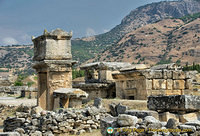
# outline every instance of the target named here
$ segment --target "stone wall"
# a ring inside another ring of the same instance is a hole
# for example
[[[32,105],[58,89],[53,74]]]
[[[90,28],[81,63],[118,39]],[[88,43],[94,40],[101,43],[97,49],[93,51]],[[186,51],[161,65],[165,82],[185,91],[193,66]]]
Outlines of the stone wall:
[[[116,97],[119,98],[124,99],[128,99],[145,100],[147,98],[146,85],[146,80],[144,76],[137,75],[133,74],[135,75],[131,78],[130,78],[127,76],[124,77],[122,76],[119,77],[119,80],[116,80]]]
[[[37,89],[35,88],[31,88],[33,87],[29,88],[28,86],[1,86],[0,89],[0,93],[2,96],[10,94],[17,96],[27,97],[31,96],[30,97],[36,98],[37,94]],[[24,92],[24,96],[23,94]]]
[[[185,94],[200,95],[199,90],[200,85],[197,81],[199,78],[200,80],[199,75],[196,71],[192,71],[186,72],[179,70],[166,70],[168,69],[161,70],[157,70],[147,69],[145,70],[141,70],[123,71],[117,74],[113,74],[113,78],[115,79],[116,83],[116,93],[118,98],[127,99],[147,99],[147,96],[154,95],[180,95]]]

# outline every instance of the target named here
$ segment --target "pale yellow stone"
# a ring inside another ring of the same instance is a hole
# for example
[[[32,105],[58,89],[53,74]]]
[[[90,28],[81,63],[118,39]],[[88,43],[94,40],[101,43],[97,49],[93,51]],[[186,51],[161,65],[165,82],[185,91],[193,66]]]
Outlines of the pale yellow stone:
[[[200,116],[200,113],[198,112],[192,112],[194,113],[182,114],[184,115],[179,115],[179,121],[183,123],[190,121],[198,120]]]
[[[185,81],[183,80],[174,80],[173,87],[174,91],[175,90],[185,89]]]
[[[173,80],[171,79],[167,79],[166,84],[167,88],[165,89],[172,90],[173,88]]]
[[[179,121],[179,116],[176,114],[174,114],[169,112],[165,112],[163,113],[159,113],[159,120],[165,122],[166,122],[171,118],[175,119],[175,120]]]
[[[164,79],[153,79],[153,89],[155,90],[166,89],[166,80]]]

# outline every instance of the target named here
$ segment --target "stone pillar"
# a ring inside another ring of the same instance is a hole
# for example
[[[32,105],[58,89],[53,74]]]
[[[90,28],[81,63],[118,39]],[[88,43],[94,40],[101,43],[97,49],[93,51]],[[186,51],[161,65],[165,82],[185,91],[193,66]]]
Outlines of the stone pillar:
[[[39,107],[40,106],[45,110],[53,110],[54,100],[53,95],[53,91],[59,88],[72,88],[72,68],[71,68],[74,62],[70,59],[72,59],[71,50],[71,41],[72,33],[68,33],[60,29],[57,29],[49,33],[45,30],[43,35],[40,36],[36,38],[33,38],[32,40],[34,44],[34,56],[33,61],[34,59],[35,63],[33,67],[37,71],[38,75],[38,99],[37,103]]]

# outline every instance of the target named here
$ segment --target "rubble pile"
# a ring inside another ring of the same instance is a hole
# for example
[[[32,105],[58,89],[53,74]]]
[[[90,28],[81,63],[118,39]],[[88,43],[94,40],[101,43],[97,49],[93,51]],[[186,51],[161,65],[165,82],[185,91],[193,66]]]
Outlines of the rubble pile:
[[[30,113],[22,112],[18,112],[16,113],[16,117],[8,117],[4,122],[4,132],[11,132],[15,131],[21,134],[27,135],[34,135],[37,133],[38,136],[40,135],[44,135],[49,136],[55,134],[67,133],[74,134],[80,134],[86,132],[92,132],[92,129],[99,129],[100,127],[100,118],[105,116],[106,112],[104,109],[99,109],[94,106],[90,107],[89,107],[81,109],[62,109],[55,111],[57,112],[49,111],[43,111],[39,114],[35,114],[31,115]]]
[[[171,118],[166,122],[162,122],[158,120],[152,116],[147,116],[143,118],[139,118],[135,116],[124,114],[120,114],[119,116],[115,117],[114,117],[110,115],[105,118],[101,120],[101,127],[100,125],[101,130],[101,134],[104,136],[195,136],[200,135],[200,121],[192,121],[184,123],[181,123],[176,120],[172,118]],[[109,134],[109,130],[107,129],[112,129],[112,133]]]
[[[101,132],[102,136],[200,136],[200,124],[199,117],[200,119],[199,113],[200,109],[199,105],[200,101],[200,96],[184,95],[173,95],[171,96],[149,96],[147,105],[149,110],[145,111],[145,110],[141,111],[137,110],[129,110],[128,107],[118,104],[119,105],[111,104],[110,107],[111,114],[102,119],[100,124]]]

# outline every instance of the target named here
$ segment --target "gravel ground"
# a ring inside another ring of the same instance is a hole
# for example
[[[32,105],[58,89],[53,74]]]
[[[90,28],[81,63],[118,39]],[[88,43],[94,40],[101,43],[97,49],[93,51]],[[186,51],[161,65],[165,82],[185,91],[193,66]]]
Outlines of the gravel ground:
[[[22,104],[22,103],[26,106],[35,106],[37,103],[37,99],[33,99],[21,98],[17,99],[14,97],[0,97],[0,105],[7,105],[18,106]]]

